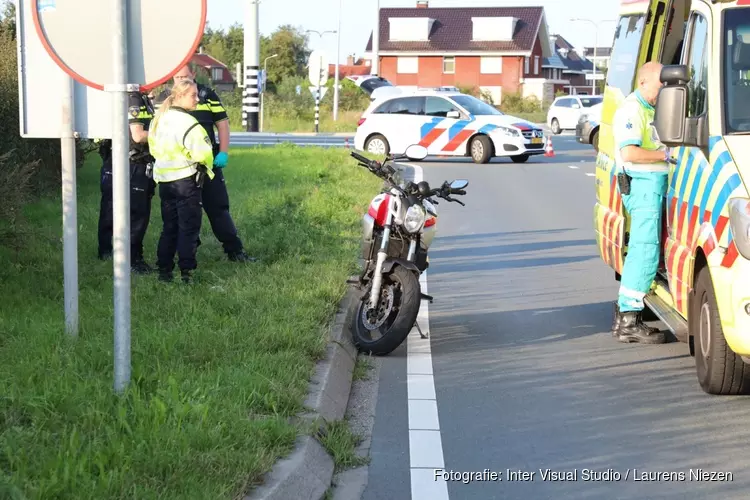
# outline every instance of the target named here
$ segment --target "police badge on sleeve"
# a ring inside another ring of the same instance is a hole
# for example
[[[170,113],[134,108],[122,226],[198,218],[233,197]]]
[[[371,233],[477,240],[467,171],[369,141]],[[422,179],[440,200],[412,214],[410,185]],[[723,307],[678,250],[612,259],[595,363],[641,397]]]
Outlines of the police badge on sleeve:
[[[133,118],[137,118],[139,114],[140,110],[140,107],[138,106],[130,106],[128,111],[129,113]]]

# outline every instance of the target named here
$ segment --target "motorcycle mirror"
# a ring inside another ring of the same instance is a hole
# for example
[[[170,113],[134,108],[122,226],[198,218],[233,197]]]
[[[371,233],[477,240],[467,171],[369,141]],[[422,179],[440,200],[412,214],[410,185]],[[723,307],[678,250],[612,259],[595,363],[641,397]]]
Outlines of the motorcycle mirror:
[[[416,161],[422,160],[427,157],[428,151],[426,147],[417,144],[415,144],[410,146],[406,149],[405,156],[411,160]]]
[[[468,180],[462,179],[458,179],[454,181],[450,184],[450,188],[453,189],[463,189],[468,186],[469,183]]]

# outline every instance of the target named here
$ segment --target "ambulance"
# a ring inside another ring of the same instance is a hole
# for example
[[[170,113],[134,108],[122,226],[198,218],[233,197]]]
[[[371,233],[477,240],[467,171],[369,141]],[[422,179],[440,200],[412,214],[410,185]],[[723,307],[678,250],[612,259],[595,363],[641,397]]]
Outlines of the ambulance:
[[[656,106],[655,127],[662,142],[670,147],[675,164],[671,166],[663,211],[662,256],[655,282],[645,300],[649,309],[668,326],[677,339],[687,344],[695,362],[699,386],[710,395],[750,394],[750,203],[748,184],[750,180],[750,0],[622,0],[613,44],[602,109],[596,176],[595,232],[601,258],[613,269],[618,280],[627,254],[630,222],[616,184],[612,125],[614,113],[624,98],[634,90],[636,70],[644,63],[655,60],[665,65],[661,75],[663,84]]]

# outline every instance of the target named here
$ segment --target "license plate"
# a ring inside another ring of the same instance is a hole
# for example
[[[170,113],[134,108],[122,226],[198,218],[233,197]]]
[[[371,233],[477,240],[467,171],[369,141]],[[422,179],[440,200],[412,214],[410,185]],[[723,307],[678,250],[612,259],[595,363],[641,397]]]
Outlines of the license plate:
[[[532,144],[541,144],[543,143],[543,139],[541,138],[532,138],[531,141]]]

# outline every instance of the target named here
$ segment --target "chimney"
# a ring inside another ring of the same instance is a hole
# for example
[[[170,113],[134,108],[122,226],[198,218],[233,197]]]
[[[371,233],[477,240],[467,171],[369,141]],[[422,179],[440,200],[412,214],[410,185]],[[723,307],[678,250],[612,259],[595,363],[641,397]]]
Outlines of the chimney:
[[[352,55],[348,55],[347,58],[346,65],[351,66],[355,65],[354,64],[354,56]]]
[[[417,0],[417,4],[416,7],[425,9],[429,7],[429,0]]]

